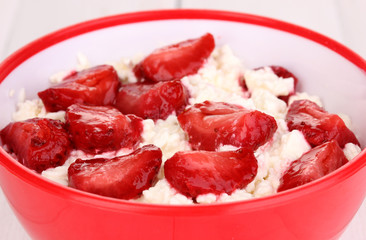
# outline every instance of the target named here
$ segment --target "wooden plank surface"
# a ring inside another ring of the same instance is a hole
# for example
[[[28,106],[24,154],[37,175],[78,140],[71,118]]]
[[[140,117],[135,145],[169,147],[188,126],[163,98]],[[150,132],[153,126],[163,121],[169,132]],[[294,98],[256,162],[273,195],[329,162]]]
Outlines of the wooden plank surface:
[[[309,0],[305,1],[297,0],[207,0],[136,0],[132,1],[128,0],[82,0],[78,1],[68,0],[59,1],[45,0],[0,0],[0,61],[25,44],[43,35],[68,25],[94,18],[119,13],[143,10],[169,8],[204,8],[236,11],[262,15],[287,21],[312,29],[328,36],[344,44],[366,58],[366,31],[365,27],[366,19],[366,0]],[[0,190],[0,239],[22,240],[30,239],[13,214],[4,196]],[[357,214],[342,236],[340,240],[366,240],[366,203],[365,201]]]

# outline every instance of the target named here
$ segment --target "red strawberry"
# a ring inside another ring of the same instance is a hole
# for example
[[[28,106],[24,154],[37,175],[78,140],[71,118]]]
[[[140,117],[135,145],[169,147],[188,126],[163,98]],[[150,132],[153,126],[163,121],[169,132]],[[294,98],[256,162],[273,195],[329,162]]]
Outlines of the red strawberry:
[[[271,65],[273,66],[269,66],[272,70],[278,77],[284,78],[288,78],[292,77],[294,80],[294,87],[293,91],[289,94],[285,96],[279,96],[280,99],[286,102],[288,102],[289,97],[295,93],[296,92],[296,88],[298,83],[298,79],[289,71],[283,67],[279,66]],[[248,88],[245,82],[245,78],[243,77],[241,77],[239,81],[244,90],[244,91],[248,91]],[[260,67],[255,69],[256,70],[262,69],[264,67]]]
[[[304,154],[297,160],[292,163],[283,175],[280,181],[280,185],[277,192],[279,192],[299,186],[308,183],[324,176],[328,174],[342,166],[348,162],[342,150],[339,146],[336,141],[332,140],[316,147]]]
[[[218,195],[222,193],[230,194],[237,189],[241,189],[247,186],[254,178],[256,176],[258,167],[257,162],[252,150],[242,148],[236,151],[218,152],[200,151],[178,152],[165,162],[164,169],[164,173],[167,180],[177,191],[188,197],[192,197],[194,199],[201,194],[213,193]]]
[[[134,71],[137,78],[141,81],[150,81],[154,82],[163,81],[178,80],[187,75],[194,74],[200,69],[206,59],[209,57],[215,46],[215,42],[213,37],[209,32],[199,38],[188,40],[161,48],[154,51],[134,67]]]
[[[70,137],[76,148],[89,153],[98,153],[108,151],[117,150],[124,147],[130,148],[136,146],[140,141],[142,129],[143,131],[142,119],[132,115],[128,115],[126,116],[113,107],[109,106],[91,106],[80,104],[74,104],[67,109],[65,118]]]
[[[58,120],[34,118],[19,122],[14,122],[7,125],[0,133],[2,142],[7,145],[10,151],[15,153],[17,157],[17,160],[25,166],[40,173],[44,170],[62,165],[63,165],[68,156],[71,149],[71,145],[66,131],[62,122]]]
[[[156,119],[166,119],[169,115],[175,111],[178,114],[183,111],[188,102],[189,95],[188,91],[180,81],[168,81],[166,82],[160,82],[153,84],[149,84],[135,83],[123,85],[122,86],[117,96],[115,105],[123,114],[134,114],[145,119],[147,118]]]
[[[290,131],[295,129],[301,131],[304,135],[309,144],[314,147],[324,143],[333,139],[337,141],[340,147],[343,148],[345,144],[350,142],[355,144],[360,145],[358,141],[353,132],[348,129],[342,119],[338,115],[329,113],[315,103],[311,101],[307,100],[297,100],[292,103],[289,108],[286,118],[287,124]]]
[[[247,147],[254,150],[268,141],[273,135],[277,128],[276,122],[274,118],[266,114],[259,111],[251,110],[246,109],[240,106],[221,102],[216,102],[205,101],[205,102],[196,104],[178,116],[178,120],[183,130],[188,134],[190,143],[193,149],[198,150],[203,150],[214,151],[221,145],[232,145],[238,147]]]
[[[62,82],[38,93],[38,95],[42,100],[47,111],[54,112],[61,110],[66,110],[67,107],[75,103],[84,103],[92,105],[110,105],[113,103],[118,90],[119,82],[117,74],[113,67],[108,65],[101,65],[68,75]]]
[[[140,148],[128,155],[116,157],[111,159],[100,158],[85,160],[78,159],[68,168],[68,177],[70,186],[80,190],[105,196],[126,199],[130,199],[138,197],[145,190],[152,186],[155,179],[160,168],[162,155],[161,150],[153,145],[147,145]]]

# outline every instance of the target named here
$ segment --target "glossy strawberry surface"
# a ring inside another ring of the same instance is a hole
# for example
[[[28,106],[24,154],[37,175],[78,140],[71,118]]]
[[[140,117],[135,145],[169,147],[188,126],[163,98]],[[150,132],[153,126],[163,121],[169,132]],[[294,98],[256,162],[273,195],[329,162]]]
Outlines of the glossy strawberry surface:
[[[332,140],[316,147],[304,154],[297,160],[292,163],[282,176],[280,180],[280,185],[278,189],[279,192],[299,186],[308,183],[324,176],[332,172],[347,163],[348,161],[343,152],[336,141]]]
[[[67,128],[70,134],[70,138],[76,148],[84,151],[88,153],[98,153],[108,151],[117,150],[121,148],[130,148],[135,146],[141,141],[141,134],[143,130],[142,119],[133,115],[124,115],[114,107],[108,106],[90,106],[82,104],[74,104],[67,108],[65,119]]]
[[[161,150],[153,145],[147,145],[136,150],[130,154],[109,159],[103,158],[98,158],[87,160],[78,159],[70,165],[68,172],[69,186],[73,187],[80,190],[105,196],[123,199],[131,199],[136,198],[141,195],[142,191],[151,187],[155,179],[160,168],[162,155]]]
[[[209,57],[215,46],[215,42],[213,36],[209,33],[208,33],[196,39],[191,39],[178,43],[161,48],[154,51],[134,67],[134,71],[137,78],[141,81],[147,81],[154,82],[163,81],[178,80],[187,75],[194,74],[199,70],[207,58]]]
[[[201,194],[213,193],[217,195],[224,193],[230,194],[237,189],[241,189],[247,186],[254,178],[256,176],[258,167],[257,162],[252,150],[248,149],[240,149],[236,151],[219,152],[203,151],[198,151],[178,152],[165,162],[164,169],[164,173],[167,180],[177,191],[186,196],[194,199]]]
[[[277,128],[276,122],[274,118],[266,114],[259,111],[246,109],[240,106],[221,102],[217,102],[205,101],[206,102],[196,104],[178,116],[178,120],[183,130],[188,134],[190,143],[193,149],[198,150],[203,150],[214,151],[221,145],[232,145],[238,147],[247,147],[254,150],[271,139]]]
[[[38,118],[34,118],[19,122],[13,122],[9,124],[0,132],[2,143],[6,145],[10,152],[15,153],[17,160],[23,165],[40,173],[44,170],[56,167],[64,164],[65,160],[67,159],[72,147],[63,123],[61,121],[57,120]]]
[[[117,74],[113,67],[108,65],[101,65],[77,72],[72,73],[65,78],[62,82],[38,93],[38,95],[43,102],[47,111],[52,112],[62,110],[66,110],[66,108],[75,103],[83,103],[91,105],[112,105],[115,99],[119,86],[119,82]]]
[[[123,114],[134,114],[145,119],[147,118],[156,119],[165,119],[174,112],[178,114],[183,111],[188,102],[189,95],[188,91],[180,81],[167,81],[153,84],[139,83],[126,84],[122,86],[117,96],[115,105]]]
[[[348,129],[344,122],[338,115],[329,113],[315,103],[311,101],[307,100],[298,100],[293,102],[290,106],[287,114],[286,119],[287,124],[290,131],[295,129],[301,131],[308,142],[312,147],[317,146],[333,139],[337,141],[340,147],[343,148],[345,144],[350,142],[355,144],[360,145],[356,137],[352,131]]]

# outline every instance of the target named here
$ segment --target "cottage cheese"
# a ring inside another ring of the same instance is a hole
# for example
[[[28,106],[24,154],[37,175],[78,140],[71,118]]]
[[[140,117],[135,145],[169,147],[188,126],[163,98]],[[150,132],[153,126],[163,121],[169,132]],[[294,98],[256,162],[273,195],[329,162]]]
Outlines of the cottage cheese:
[[[257,109],[276,118],[278,129],[271,140],[256,150],[255,155],[258,161],[258,172],[254,180],[244,189],[238,189],[230,195],[225,193],[218,196],[214,194],[204,194],[197,197],[197,203],[229,202],[271,195],[276,193],[281,175],[293,161],[297,159],[311,148],[300,131],[294,130],[290,132],[284,119],[287,112],[287,105],[276,96],[287,95],[292,91],[294,84],[294,78],[287,78],[283,79],[276,76],[270,68],[255,70],[244,69],[240,60],[234,56],[228,45],[214,50],[207,62],[196,74],[182,78],[182,82],[190,92],[191,97],[188,101],[190,105],[208,100],[226,102],[239,105],[249,109]],[[143,121],[144,127],[141,146],[153,143],[163,151],[163,163],[172,156],[175,152],[191,150],[186,134],[180,127],[175,114],[173,114],[165,120],[154,121],[149,119]],[[149,203],[172,204],[194,204],[192,200],[174,190],[165,179],[162,167],[158,175],[158,180],[155,185],[144,191],[139,199],[133,201]],[[94,156],[86,154],[79,150],[72,151],[70,156],[63,166],[45,170],[41,173],[46,178],[64,185],[68,185],[67,176],[67,170],[70,164],[78,158],[86,159],[94,157],[113,157],[127,154],[132,151],[128,149],[122,149],[116,152],[109,152]],[[45,117],[64,121],[65,112],[47,113],[40,99],[26,100],[24,91],[18,105],[18,111],[13,114],[13,120],[19,121],[35,117]],[[132,68],[142,57],[133,59],[123,59],[119,62],[109,63],[115,67],[122,82],[136,82]],[[299,99],[308,99],[322,106],[319,97],[311,96],[306,93],[297,93],[288,99],[290,103]],[[350,161],[362,150],[356,145],[349,143],[344,148],[345,154]],[[85,69],[91,65],[83,54],[78,54],[78,62],[77,70]],[[58,83],[68,73],[62,72],[51,76],[50,83]],[[245,77],[247,87],[251,93],[251,98],[243,91],[239,81],[241,76]],[[219,147],[219,151],[236,150],[236,147],[227,145]],[[347,126],[351,126],[350,119],[342,114]]]

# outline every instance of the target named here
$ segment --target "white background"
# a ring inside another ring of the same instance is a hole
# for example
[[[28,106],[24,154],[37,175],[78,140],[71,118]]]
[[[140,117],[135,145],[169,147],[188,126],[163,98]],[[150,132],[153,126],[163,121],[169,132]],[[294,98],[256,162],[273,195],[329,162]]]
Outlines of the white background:
[[[342,43],[366,59],[366,0],[242,0],[102,0],[64,0],[60,1],[52,0],[0,0],[0,61],[25,44],[45,34],[66,26],[86,20],[103,16],[121,13],[143,10],[175,8],[204,8],[236,11],[261,15],[291,22],[314,30],[330,37]],[[19,240],[30,239],[13,214],[4,196],[0,190],[0,240]],[[341,238],[341,240],[366,240],[366,200]]]

